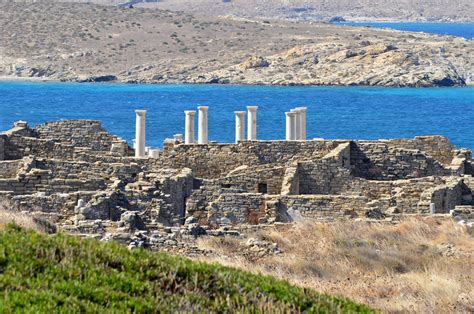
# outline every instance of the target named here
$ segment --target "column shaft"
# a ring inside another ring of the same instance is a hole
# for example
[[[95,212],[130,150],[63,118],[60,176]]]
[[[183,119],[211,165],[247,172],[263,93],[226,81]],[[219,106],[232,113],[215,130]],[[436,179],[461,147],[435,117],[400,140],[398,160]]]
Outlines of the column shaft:
[[[298,107],[297,109],[301,110],[300,111],[300,115],[301,123],[300,121],[301,134],[300,138],[301,140],[305,140],[307,139],[306,122],[307,107]]]
[[[300,140],[301,134],[301,114],[300,110],[296,108],[297,109],[291,109],[290,111],[294,113],[295,113],[295,140]]]
[[[287,141],[291,141],[295,140],[295,124],[296,114],[293,112],[285,112],[286,118],[286,139]]]
[[[135,146],[135,157],[140,158],[146,157],[145,156],[145,152],[146,130],[146,111],[144,110],[135,110],[136,116],[136,123]]]
[[[208,107],[206,106],[199,106],[198,109],[198,144],[207,144],[208,142]]]
[[[245,140],[245,111],[236,111],[235,114],[235,141],[237,144],[240,140],[241,141]]]
[[[248,122],[247,139],[250,140],[256,140],[257,138],[257,111],[258,107],[256,106],[247,106],[248,114]]]
[[[185,144],[194,144],[195,140],[194,131],[194,125],[195,111],[185,111]]]

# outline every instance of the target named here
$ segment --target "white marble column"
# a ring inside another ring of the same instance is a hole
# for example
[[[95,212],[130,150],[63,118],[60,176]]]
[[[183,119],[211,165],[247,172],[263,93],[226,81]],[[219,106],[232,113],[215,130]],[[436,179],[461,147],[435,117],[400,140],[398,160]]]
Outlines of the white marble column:
[[[199,106],[198,109],[198,144],[207,144],[208,142],[208,107],[206,106]]]
[[[195,115],[196,111],[192,110],[188,111],[185,111],[185,144],[194,144],[195,140],[194,131],[195,127],[194,126]]]
[[[244,111],[235,111],[235,138],[235,142],[237,143],[240,141],[244,141],[245,139],[245,116],[246,112]]]
[[[291,141],[295,140],[295,126],[296,114],[293,112],[285,112],[286,118],[286,139],[287,141]]]
[[[247,106],[248,115],[247,138],[249,140],[256,140],[257,138],[257,111],[258,107],[256,106]]]
[[[136,116],[136,123],[135,146],[135,157],[138,158],[143,158],[145,157],[146,125],[146,110],[135,110]]]
[[[297,108],[289,110],[294,113],[295,113],[295,136],[294,140],[300,140],[301,132],[301,113],[299,109]]]
[[[298,107],[297,109],[301,110],[300,111],[300,128],[301,134],[300,139],[302,140],[306,140],[307,138],[306,123],[306,119],[307,107]]]

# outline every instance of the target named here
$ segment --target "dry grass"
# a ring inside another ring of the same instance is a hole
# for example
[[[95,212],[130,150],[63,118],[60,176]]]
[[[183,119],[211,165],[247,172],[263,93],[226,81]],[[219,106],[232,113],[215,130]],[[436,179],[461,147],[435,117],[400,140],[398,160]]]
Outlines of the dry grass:
[[[11,210],[12,207],[10,203],[6,201],[0,201],[0,231],[5,229],[4,228],[8,225],[13,223],[23,228],[28,229],[34,230],[39,232],[52,233],[56,230],[55,226],[46,221],[27,215],[21,213],[16,211]]]
[[[256,235],[262,240],[278,243],[284,254],[265,257],[256,261],[239,252],[244,252],[245,240],[220,240],[205,238],[200,241],[200,246],[213,249],[218,257],[207,258],[221,263],[276,276],[302,286],[310,287],[331,294],[345,296],[387,312],[430,312],[441,313],[474,311],[474,239],[465,228],[447,220],[441,221],[430,218],[410,218],[396,225],[353,221],[332,223],[301,222],[286,230],[272,229]]]

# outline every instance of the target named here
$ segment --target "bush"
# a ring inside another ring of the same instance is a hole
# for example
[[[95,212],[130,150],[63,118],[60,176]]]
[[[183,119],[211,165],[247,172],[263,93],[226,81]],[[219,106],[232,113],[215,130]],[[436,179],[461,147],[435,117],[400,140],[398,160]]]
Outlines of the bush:
[[[8,225],[0,235],[0,306],[5,312],[28,310],[32,312],[93,312],[109,310],[113,312],[210,311],[286,312],[290,311],[325,312],[372,312],[365,306],[356,304],[350,301],[316,293],[312,290],[294,287],[285,282],[271,277],[256,275],[222,266],[195,262],[179,257],[154,253],[140,249],[131,251],[115,243],[103,243],[90,239],[82,239],[62,234],[48,235],[26,230],[14,225]]]

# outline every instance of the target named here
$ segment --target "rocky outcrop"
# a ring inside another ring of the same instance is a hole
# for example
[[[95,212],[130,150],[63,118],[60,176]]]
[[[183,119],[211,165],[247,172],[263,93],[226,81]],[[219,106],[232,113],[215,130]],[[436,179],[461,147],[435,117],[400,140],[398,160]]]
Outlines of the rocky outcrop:
[[[471,78],[473,71],[472,66],[456,64],[445,58],[442,52],[446,49],[441,45],[436,46],[436,53],[427,54],[423,45],[415,44],[411,47],[398,47],[392,44],[377,42],[361,41],[358,46],[326,43],[296,47],[285,52],[267,57],[253,57],[241,64],[222,70],[215,71],[194,80],[198,82],[204,82],[209,75],[214,78],[218,77],[220,81],[243,84],[286,85],[357,85],[407,87],[449,86],[461,86],[472,83]]]
[[[247,60],[239,65],[239,68],[243,70],[253,69],[260,68],[264,68],[269,66],[270,64],[266,59],[260,56],[253,56]]]

